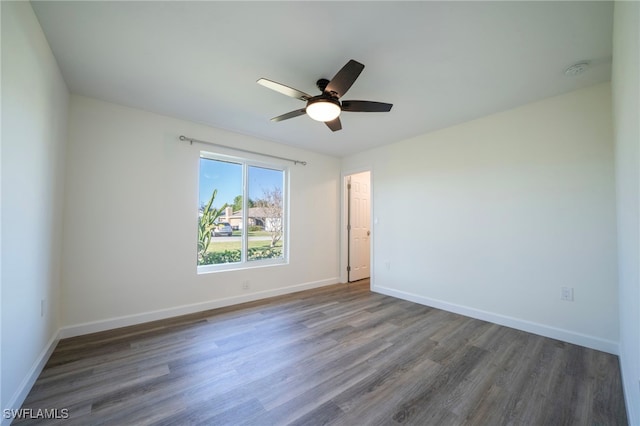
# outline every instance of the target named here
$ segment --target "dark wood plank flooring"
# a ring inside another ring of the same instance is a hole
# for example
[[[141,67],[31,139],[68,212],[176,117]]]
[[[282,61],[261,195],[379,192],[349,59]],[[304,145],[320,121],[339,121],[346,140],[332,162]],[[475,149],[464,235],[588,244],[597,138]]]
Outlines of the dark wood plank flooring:
[[[35,409],[69,409],[68,420],[16,420],[13,424],[134,425],[322,425],[627,425],[618,361],[616,356],[370,292],[368,280],[355,284],[330,286],[270,299],[60,341],[22,407]]]

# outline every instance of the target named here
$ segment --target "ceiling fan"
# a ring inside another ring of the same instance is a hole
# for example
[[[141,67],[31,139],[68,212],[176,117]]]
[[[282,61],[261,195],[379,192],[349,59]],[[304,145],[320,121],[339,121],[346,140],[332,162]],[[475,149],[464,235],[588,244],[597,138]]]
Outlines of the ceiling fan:
[[[306,107],[272,118],[271,121],[277,122],[306,114],[312,119],[323,122],[334,132],[343,129],[339,116],[342,111],[359,112],[387,112],[391,110],[393,104],[372,101],[350,100],[342,101],[338,100],[349,90],[364,68],[364,65],[352,59],[334,76],[332,80],[321,79],[316,82],[317,87],[322,93],[316,96],[312,96],[299,90],[290,87],[264,78],[259,79],[257,83],[286,95],[307,102]]]

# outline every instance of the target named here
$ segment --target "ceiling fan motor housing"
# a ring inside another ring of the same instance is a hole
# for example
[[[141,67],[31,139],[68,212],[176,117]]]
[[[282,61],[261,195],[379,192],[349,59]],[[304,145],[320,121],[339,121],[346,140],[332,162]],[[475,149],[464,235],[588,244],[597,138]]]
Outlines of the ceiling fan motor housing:
[[[312,104],[319,102],[329,102],[341,107],[341,103],[340,102],[337,98],[330,96],[326,94],[322,94],[320,95],[314,96],[307,100],[307,108]]]
[[[329,80],[325,79],[319,79],[318,81],[317,79],[316,85],[320,91],[324,93],[324,92],[326,88],[329,83]]]

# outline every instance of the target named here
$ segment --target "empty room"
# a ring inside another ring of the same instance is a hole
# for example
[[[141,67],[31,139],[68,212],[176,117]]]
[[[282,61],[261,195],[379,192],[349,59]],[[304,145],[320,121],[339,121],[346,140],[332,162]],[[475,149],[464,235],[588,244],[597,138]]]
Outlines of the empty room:
[[[282,1],[1,1],[1,299],[0,396],[3,425],[286,425],[640,425],[640,1]]]

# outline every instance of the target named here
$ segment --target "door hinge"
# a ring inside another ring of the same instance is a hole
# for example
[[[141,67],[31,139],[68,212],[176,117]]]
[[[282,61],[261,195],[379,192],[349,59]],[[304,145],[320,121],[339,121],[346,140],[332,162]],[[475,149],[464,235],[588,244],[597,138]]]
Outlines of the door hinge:
[[[351,267],[349,266],[347,266],[347,272],[350,272],[351,271]]]

